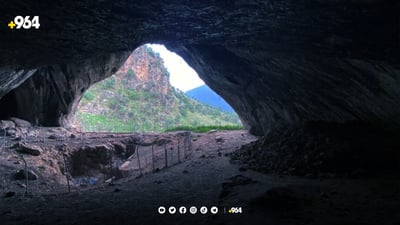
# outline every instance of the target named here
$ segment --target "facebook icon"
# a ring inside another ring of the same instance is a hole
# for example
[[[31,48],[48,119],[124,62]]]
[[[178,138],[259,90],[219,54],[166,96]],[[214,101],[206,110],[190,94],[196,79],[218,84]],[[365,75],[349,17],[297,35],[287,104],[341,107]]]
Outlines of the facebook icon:
[[[182,214],[186,214],[187,210],[186,207],[182,206],[179,208],[179,213]]]

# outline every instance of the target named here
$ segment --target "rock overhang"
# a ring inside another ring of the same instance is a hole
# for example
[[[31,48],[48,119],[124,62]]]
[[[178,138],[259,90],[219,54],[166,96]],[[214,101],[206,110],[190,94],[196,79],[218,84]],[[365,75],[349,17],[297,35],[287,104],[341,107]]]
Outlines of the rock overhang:
[[[0,65],[1,75],[0,93],[16,95],[17,109],[10,114],[44,125],[68,125],[68,116],[72,113],[84,90],[96,81],[110,76],[114,68],[118,68],[131,51],[145,42],[161,43],[178,53],[196,70],[206,83],[228,101],[253,133],[264,134],[273,128],[312,121],[323,121],[344,122],[352,120],[398,124],[400,119],[400,94],[397,89],[400,81],[399,47],[400,43],[398,4],[394,1],[310,1],[202,1],[192,2],[170,1],[155,1],[151,3],[123,1],[38,2],[17,1],[2,7],[2,22],[14,17],[14,13],[40,13],[41,25],[40,30],[1,30],[0,40],[2,44]]]

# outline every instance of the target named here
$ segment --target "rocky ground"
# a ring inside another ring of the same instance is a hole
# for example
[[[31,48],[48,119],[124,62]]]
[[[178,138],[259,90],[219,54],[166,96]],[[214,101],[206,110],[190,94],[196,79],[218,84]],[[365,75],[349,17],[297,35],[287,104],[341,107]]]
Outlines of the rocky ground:
[[[253,143],[242,146],[241,149],[232,154],[232,162],[240,164],[242,168],[252,169],[265,173],[275,173],[286,175],[294,175],[312,177],[350,177],[354,178],[365,177],[375,177],[390,176],[399,178],[400,164],[400,138],[399,131],[356,122],[346,123],[348,124],[316,122],[301,126],[277,129],[266,136]]]
[[[0,144],[1,148],[0,155],[1,186],[4,193],[15,193],[27,187],[31,193],[41,193],[58,192],[69,183],[70,187],[79,189],[98,186],[102,184],[123,178],[140,176],[146,173],[155,171],[172,166],[188,159],[192,150],[190,143],[192,136],[190,132],[150,133],[84,133],[71,131],[63,128],[49,127],[32,127],[28,122],[14,118],[8,121],[0,121]]]
[[[185,159],[176,164],[139,177],[135,176],[122,177],[116,180],[113,186],[102,181],[91,187],[76,187],[68,194],[62,169],[56,170],[53,174],[59,174],[59,178],[49,179],[56,176],[40,170],[33,170],[39,178],[31,183],[37,189],[32,188],[29,196],[24,196],[24,188],[19,185],[11,184],[6,191],[15,191],[14,195],[0,198],[0,218],[1,224],[158,224],[330,224],[383,224],[400,225],[400,180],[395,177],[385,177],[353,178],[345,177],[327,178],[323,176],[310,178],[288,175],[278,175],[262,173],[249,169],[241,164],[231,163],[231,154],[243,145],[251,143],[258,139],[244,131],[216,131],[203,134],[192,134],[192,150]],[[1,174],[13,175],[10,183],[18,182],[24,185],[23,181],[14,180],[16,169],[21,169],[20,153],[12,153],[22,148],[12,145],[1,150]],[[153,134],[144,135],[136,134],[85,134],[89,137],[102,137],[83,140],[84,145],[118,142],[141,139],[152,141]],[[219,214],[191,214],[159,215],[157,211],[159,206],[170,207],[189,206],[218,206]],[[45,149],[37,156],[24,154],[28,162],[33,163],[29,158],[37,158],[37,162],[44,161],[47,172],[50,164],[46,164],[48,160],[58,161],[57,154],[51,155],[51,150]],[[53,141],[64,148],[80,147],[79,135],[72,139],[71,134],[62,141]],[[228,213],[232,207],[241,208],[242,213]],[[38,142],[23,142],[44,147]],[[93,175],[101,173],[101,170],[92,170]],[[167,137],[176,137],[176,134],[163,134]],[[10,162],[4,158],[7,152]],[[19,143],[18,137],[14,142]]]

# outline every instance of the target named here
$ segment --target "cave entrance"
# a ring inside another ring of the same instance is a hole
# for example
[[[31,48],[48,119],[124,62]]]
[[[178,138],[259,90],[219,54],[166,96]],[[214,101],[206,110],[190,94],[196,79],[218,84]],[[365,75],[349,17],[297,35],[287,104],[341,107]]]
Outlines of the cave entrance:
[[[162,132],[171,130],[190,129],[239,129],[243,126],[238,116],[228,104],[202,81],[194,70],[178,55],[166,49],[164,45],[146,44],[136,49],[128,58],[121,68],[112,76],[93,85],[85,92],[78,106],[77,111],[73,119],[73,126],[84,132],[131,132],[135,131],[144,132]]]
[[[0,114],[0,119],[7,119],[10,117],[18,115],[18,107],[16,98],[15,93],[11,91],[1,98],[0,105]]]

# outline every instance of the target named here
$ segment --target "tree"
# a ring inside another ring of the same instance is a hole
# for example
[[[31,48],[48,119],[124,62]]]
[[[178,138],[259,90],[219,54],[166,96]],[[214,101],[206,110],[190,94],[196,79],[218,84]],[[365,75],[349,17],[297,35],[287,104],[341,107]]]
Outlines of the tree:
[[[109,89],[114,88],[115,84],[115,79],[113,76],[109,78],[105,80],[104,79],[104,84],[105,88]]]
[[[127,73],[127,77],[130,79],[133,79],[135,76],[135,72],[131,69],[133,68],[129,68]]]
[[[92,91],[88,90],[89,91],[86,91],[83,97],[84,99],[88,101],[92,101],[94,98],[95,97]]]

